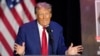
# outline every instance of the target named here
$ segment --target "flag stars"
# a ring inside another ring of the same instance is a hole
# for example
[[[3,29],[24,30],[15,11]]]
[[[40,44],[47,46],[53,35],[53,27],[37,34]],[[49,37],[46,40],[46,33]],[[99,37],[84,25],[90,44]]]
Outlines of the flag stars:
[[[10,0],[13,2],[15,0]]]
[[[10,7],[11,9],[13,6],[13,4],[11,4]]]
[[[17,3],[21,1],[20,0],[16,0]]]
[[[9,6],[11,8],[12,8],[21,1],[19,0],[11,0],[11,2]]]

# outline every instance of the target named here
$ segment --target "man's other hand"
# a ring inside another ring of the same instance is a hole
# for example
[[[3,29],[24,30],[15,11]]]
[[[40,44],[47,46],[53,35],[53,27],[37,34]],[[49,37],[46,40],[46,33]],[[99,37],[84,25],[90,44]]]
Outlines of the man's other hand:
[[[22,45],[20,45],[16,43],[15,42],[14,49],[16,52],[16,54],[23,55],[24,55],[25,49],[25,42],[23,42]]]
[[[68,50],[65,51],[65,55],[82,55],[78,52],[82,52],[83,50],[83,49],[82,45],[74,46],[73,48],[73,43],[71,43],[71,44],[68,49]]]

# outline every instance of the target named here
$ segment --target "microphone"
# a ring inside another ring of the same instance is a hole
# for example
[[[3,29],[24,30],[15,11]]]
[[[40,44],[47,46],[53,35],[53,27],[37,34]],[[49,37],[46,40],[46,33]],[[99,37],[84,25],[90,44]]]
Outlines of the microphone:
[[[52,32],[54,31],[49,28],[51,27],[47,27],[46,29],[48,33],[49,37],[49,44],[51,45],[52,49],[52,54],[54,54],[53,47],[53,41],[54,43]]]
[[[50,27],[47,27],[46,29],[48,33],[49,37],[49,41],[51,42],[48,43],[52,44],[53,42],[52,29],[51,31]]]

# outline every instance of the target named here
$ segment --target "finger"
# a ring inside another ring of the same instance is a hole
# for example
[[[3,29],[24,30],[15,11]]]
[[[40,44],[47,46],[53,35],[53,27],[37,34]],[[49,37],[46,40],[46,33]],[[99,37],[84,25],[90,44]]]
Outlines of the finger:
[[[14,48],[14,51],[17,51],[17,48]]]
[[[77,47],[84,47],[82,45],[78,45]]]
[[[15,49],[18,47],[14,46],[14,50]]]
[[[71,43],[70,47],[73,47],[73,43]]]
[[[25,42],[24,43],[23,41],[22,46],[25,46]]]
[[[14,54],[19,54],[17,52]]]
[[[17,49],[14,49],[14,51],[17,51]]]
[[[79,50],[83,50],[82,46],[81,48],[76,48]]]
[[[77,45],[79,46],[74,46],[77,47],[82,47],[82,45]]]
[[[19,46],[19,44],[15,43],[14,46]]]
[[[79,49],[81,50],[78,50],[78,52],[83,52],[83,49]]]
[[[77,53],[76,55],[82,55],[78,53]]]
[[[77,50],[83,50],[83,47],[77,47]]]
[[[18,46],[14,46],[14,50],[17,50],[18,48]]]
[[[83,52],[83,49],[78,49],[75,51],[79,52]]]
[[[81,46],[75,46],[75,48],[79,49],[83,49],[83,47]]]

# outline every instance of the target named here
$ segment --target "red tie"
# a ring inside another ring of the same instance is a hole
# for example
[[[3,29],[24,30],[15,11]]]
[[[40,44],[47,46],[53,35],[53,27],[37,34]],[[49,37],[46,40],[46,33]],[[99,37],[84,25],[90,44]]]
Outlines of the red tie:
[[[42,37],[42,55],[48,55],[48,51],[47,40],[45,29],[46,28],[43,28]]]

